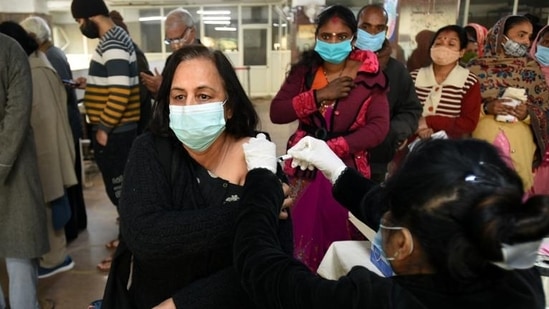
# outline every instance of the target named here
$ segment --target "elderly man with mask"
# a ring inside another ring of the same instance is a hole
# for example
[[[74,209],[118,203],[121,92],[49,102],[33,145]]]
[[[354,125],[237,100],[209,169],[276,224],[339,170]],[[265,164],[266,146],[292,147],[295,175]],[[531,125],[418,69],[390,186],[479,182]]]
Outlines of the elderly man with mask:
[[[416,94],[413,81],[404,65],[391,57],[391,47],[389,42],[386,38],[388,26],[388,14],[382,6],[375,4],[364,6],[357,14],[358,29],[355,47],[364,50],[369,50],[376,53],[381,67],[388,79],[389,85],[388,98],[390,114],[390,131],[382,143],[370,151],[371,158],[372,180],[379,182],[384,180],[387,169],[387,165],[392,159],[397,150],[405,146],[406,139],[416,131],[418,120],[421,115],[422,108]]]
[[[182,8],[176,8],[168,13],[165,20],[165,38],[164,43],[169,46],[173,53],[185,45],[196,44],[202,44],[197,37],[196,39],[196,30],[192,16],[189,11]],[[140,73],[141,81],[155,98],[162,81],[162,76],[155,67],[155,74],[153,75],[145,73]],[[166,63],[167,64],[171,56],[167,58]]]

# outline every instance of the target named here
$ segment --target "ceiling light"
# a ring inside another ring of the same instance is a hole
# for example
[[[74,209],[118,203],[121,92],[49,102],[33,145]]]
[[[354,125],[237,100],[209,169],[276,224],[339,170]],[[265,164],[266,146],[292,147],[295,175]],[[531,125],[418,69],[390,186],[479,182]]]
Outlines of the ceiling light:
[[[235,31],[238,29],[235,27],[229,27],[223,26],[225,27],[215,27],[214,29],[217,31]]]
[[[161,16],[151,16],[147,17],[139,17],[139,19],[138,20],[142,22],[149,21],[161,21],[165,20],[165,17]]]
[[[207,20],[231,20],[231,17],[229,16],[204,16],[203,15],[202,20],[206,21]]]
[[[204,24],[219,25],[230,25],[231,23],[231,21],[216,21],[214,20],[210,21],[206,20],[205,22],[204,20]]]
[[[230,11],[226,10],[219,10],[215,11],[215,10],[208,11],[202,10],[198,10],[196,13],[200,15],[230,15],[231,13]]]

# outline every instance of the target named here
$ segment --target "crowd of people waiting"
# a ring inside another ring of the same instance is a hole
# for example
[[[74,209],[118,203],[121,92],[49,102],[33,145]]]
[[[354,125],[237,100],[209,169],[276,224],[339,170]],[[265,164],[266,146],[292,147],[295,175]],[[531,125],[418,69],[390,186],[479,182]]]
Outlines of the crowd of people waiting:
[[[66,252],[66,244],[87,226],[82,192],[78,140],[83,135],[74,89],[82,89],[94,154],[110,201],[118,208],[120,235],[108,245],[117,251],[97,266],[109,274],[102,300],[94,303],[93,308],[398,308],[460,308],[469,307],[546,308],[540,275],[534,266],[541,240],[549,234],[549,26],[535,28],[530,16],[507,15],[492,25],[446,25],[435,31],[421,31],[421,48],[406,65],[391,57],[393,46],[387,38],[388,14],[380,4],[365,5],[356,15],[346,6],[334,5],[323,9],[316,18],[315,46],[301,54],[269,107],[273,124],[299,123],[295,132],[288,138],[286,161],[279,160],[268,132],[260,132],[258,115],[224,52],[203,46],[196,36],[192,15],[181,7],[170,12],[165,20],[166,40],[172,51],[162,72],[151,72],[144,54],[132,40],[119,12],[109,11],[103,0],[72,0],[71,12],[85,37],[100,40],[90,62],[88,77],[74,78],[63,52],[51,44],[51,29],[41,17],[30,17],[20,23],[7,21],[0,24],[0,78],[2,82],[0,108],[0,255],[6,259],[10,288],[10,305],[12,309],[38,307],[36,280],[72,269],[74,262]],[[349,211],[377,232],[374,242],[390,272],[383,277],[359,265],[337,280],[322,279],[315,271],[333,241],[365,239],[348,221]],[[0,288],[0,308],[7,307]]]

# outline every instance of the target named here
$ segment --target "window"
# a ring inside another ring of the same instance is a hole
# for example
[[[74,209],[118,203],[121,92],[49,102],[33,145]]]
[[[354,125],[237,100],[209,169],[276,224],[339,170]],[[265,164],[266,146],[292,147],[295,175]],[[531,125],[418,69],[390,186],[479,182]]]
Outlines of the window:
[[[275,5],[273,7],[274,9],[272,13],[272,19],[273,21],[271,26],[272,40],[272,45],[271,50],[288,50],[288,35],[291,31],[289,29],[292,23],[288,19],[286,14],[281,9],[277,10]]]
[[[267,65],[267,29],[244,29],[243,33],[244,51],[243,55],[244,57],[244,65]]]
[[[268,6],[243,6],[242,9],[242,24],[264,24],[268,23]]]
[[[200,13],[200,18],[204,25],[204,36],[202,36],[202,42],[204,45],[224,51],[238,51],[238,7],[215,7],[215,8],[205,7]]]
[[[163,23],[163,17],[161,13],[160,9],[139,9],[138,18],[139,23],[140,27],[139,35],[140,39],[140,48],[145,52],[162,52],[163,34],[161,30],[161,23]],[[136,36],[132,32],[132,36]]]

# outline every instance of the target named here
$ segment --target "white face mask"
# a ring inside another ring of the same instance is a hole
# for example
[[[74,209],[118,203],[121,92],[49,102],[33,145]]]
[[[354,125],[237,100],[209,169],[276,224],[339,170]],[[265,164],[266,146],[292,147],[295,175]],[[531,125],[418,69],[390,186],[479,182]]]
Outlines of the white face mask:
[[[193,150],[201,152],[209,148],[225,129],[224,105],[225,101],[221,102],[215,102],[202,104],[182,106],[176,105],[169,105],[170,114],[169,117],[170,120],[169,125],[177,137],[184,145]]]
[[[539,240],[530,242],[511,245],[503,244],[501,249],[503,257],[503,262],[494,262],[492,263],[504,269],[528,269],[534,266],[537,259],[539,249],[541,242],[543,241]]]

